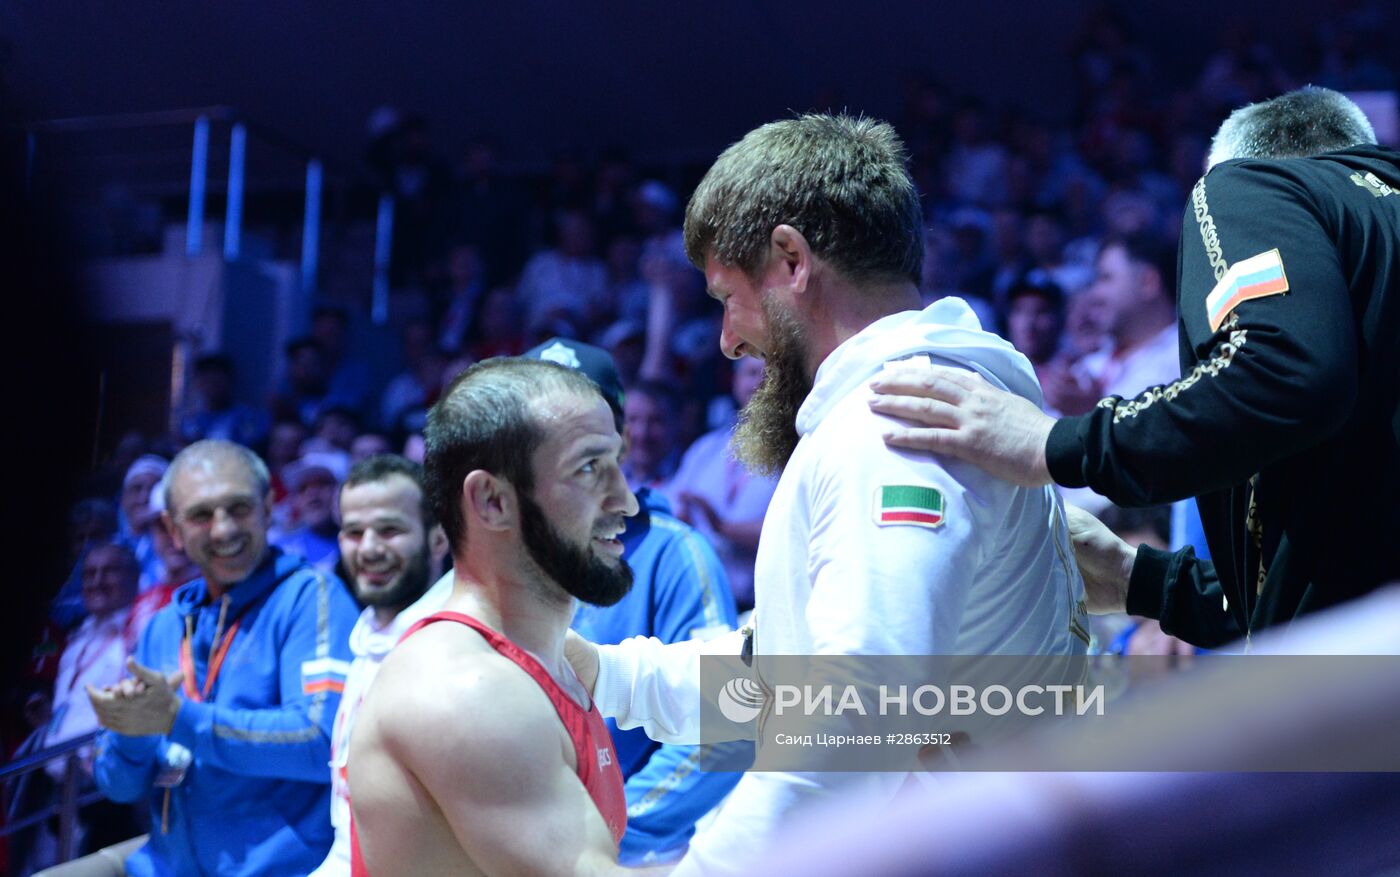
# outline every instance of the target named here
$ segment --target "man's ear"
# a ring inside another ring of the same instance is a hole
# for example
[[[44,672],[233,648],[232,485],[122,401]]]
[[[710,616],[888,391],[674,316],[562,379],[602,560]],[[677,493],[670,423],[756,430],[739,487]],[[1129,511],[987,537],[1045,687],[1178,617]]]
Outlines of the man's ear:
[[[175,524],[172,515],[167,511],[162,511],[155,525],[164,527],[166,533],[171,539],[173,544],[179,551],[183,552],[185,548],[179,529]]]
[[[769,287],[778,285],[787,286],[795,296],[806,291],[813,267],[813,254],[810,246],[804,235],[790,224],[780,224],[774,228],[770,236],[768,259],[769,273]]]
[[[489,530],[508,530],[517,522],[517,500],[513,486],[504,480],[484,470],[472,470],[463,481],[463,499],[469,519],[468,530],[478,521]]]
[[[443,526],[436,523],[428,532],[428,546],[430,556],[435,564],[439,563],[448,554],[449,544]]]

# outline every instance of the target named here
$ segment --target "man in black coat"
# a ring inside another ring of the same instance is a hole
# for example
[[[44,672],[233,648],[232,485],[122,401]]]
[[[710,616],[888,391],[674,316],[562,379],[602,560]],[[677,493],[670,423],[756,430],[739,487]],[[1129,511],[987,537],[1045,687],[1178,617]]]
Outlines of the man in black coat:
[[[1215,136],[1207,174],[1197,184],[1187,207],[1179,256],[1178,313],[1183,378],[1130,399],[1109,396],[1087,414],[1054,420],[974,376],[938,368],[924,377],[889,375],[876,382],[875,410],[921,424],[917,429],[891,424],[889,443],[957,456],[1021,484],[1087,485],[1121,505],[1147,505],[1197,496],[1214,564],[1191,553],[1128,547],[1084,514],[1074,514],[1076,548],[1093,612],[1125,611],[1160,619],[1164,631],[1201,646],[1218,645],[1400,579],[1400,285],[1400,154],[1375,145],[1375,133],[1358,106],[1334,91],[1308,87],[1234,112]]]

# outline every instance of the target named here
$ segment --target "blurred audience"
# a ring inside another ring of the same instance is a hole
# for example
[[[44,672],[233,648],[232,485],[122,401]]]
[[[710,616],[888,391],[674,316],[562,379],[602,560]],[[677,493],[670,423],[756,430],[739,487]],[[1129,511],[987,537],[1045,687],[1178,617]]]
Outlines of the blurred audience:
[[[250,406],[235,400],[235,365],[232,356],[222,353],[213,353],[197,357],[192,368],[190,409],[181,422],[180,435],[184,441],[191,442],[207,438],[228,440],[252,447],[259,447],[266,437],[268,427],[266,414]]]
[[[1006,293],[1006,336],[1015,348],[1029,359],[1046,396],[1044,406],[1048,413],[1057,411],[1049,399],[1050,387],[1064,370],[1059,360],[1061,339],[1066,320],[1064,294],[1057,285],[1042,274],[1039,279],[1030,277],[1013,284]]]
[[[149,453],[137,459],[128,469],[123,480],[120,502],[119,530],[121,538],[130,544],[135,555],[143,586],[160,579],[162,573],[151,535],[151,529],[157,514],[151,510],[151,496],[153,489],[166,472],[168,461],[164,458]]]
[[[623,471],[633,492],[645,486],[661,492],[679,464],[678,425],[680,402],[674,389],[658,382],[643,381],[626,389],[624,407],[624,439],[626,443]]]
[[[753,608],[754,563],[763,520],[777,483],[776,477],[753,474],[736,460],[730,444],[732,425],[727,424],[701,436],[686,451],[674,476],[665,488],[677,517],[693,526],[710,541],[724,566],[739,611]],[[747,404],[763,379],[763,361],[745,356],[733,365],[732,395],[739,408]]]
[[[137,632],[129,609],[137,591],[138,565],[129,544],[111,541],[91,546],[82,562],[82,599],[87,617],[70,635],[61,655],[47,718],[15,754],[30,754],[98,731],[99,722],[86,693],[88,687],[101,688],[117,684],[126,674],[125,661],[134,648]],[[79,795],[94,790],[92,746],[79,748],[75,762],[66,757],[50,760],[44,767],[45,776],[26,775],[9,790],[12,812],[30,811],[57,803],[72,763],[78,774],[73,778]],[[77,852],[84,855],[135,835],[140,831],[137,812],[131,806],[100,799],[79,809]],[[55,861],[55,838],[46,824],[17,837],[13,850],[17,860],[12,873],[30,873]]]
[[[330,403],[329,365],[325,351],[320,343],[308,336],[290,340],[284,347],[285,361],[285,373],[282,387],[271,401],[272,415],[277,421],[295,421],[310,429],[315,422],[322,409]]]
[[[336,497],[339,485],[345,478],[349,468],[348,454],[331,451],[311,451],[286,466],[283,476],[289,490],[293,512],[291,529],[269,531],[269,542],[290,555],[300,557],[324,572],[334,571],[338,560],[338,525],[336,519]]]

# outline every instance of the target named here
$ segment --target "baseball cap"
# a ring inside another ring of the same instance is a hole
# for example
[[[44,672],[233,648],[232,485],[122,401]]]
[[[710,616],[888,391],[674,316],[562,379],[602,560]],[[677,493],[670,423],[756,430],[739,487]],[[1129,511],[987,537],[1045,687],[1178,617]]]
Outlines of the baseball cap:
[[[349,466],[348,456],[341,452],[309,451],[298,459],[287,464],[283,469],[282,478],[290,490],[297,491],[309,475],[316,472],[326,472],[338,483],[342,482],[348,474]]]
[[[525,358],[553,362],[581,371],[596,384],[616,416],[621,417],[623,413],[624,394],[620,377],[611,355],[601,348],[571,339],[554,337],[522,354]]]
[[[158,477],[163,477],[169,465],[169,461],[163,457],[153,454],[146,454],[137,458],[128,468],[124,474],[122,486],[125,487],[138,477],[152,473]]]

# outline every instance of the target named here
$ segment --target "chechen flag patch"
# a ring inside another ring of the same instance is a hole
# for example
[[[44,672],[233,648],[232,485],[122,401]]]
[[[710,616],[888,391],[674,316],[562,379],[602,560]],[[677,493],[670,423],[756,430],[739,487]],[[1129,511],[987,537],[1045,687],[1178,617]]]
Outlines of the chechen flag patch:
[[[874,520],[879,526],[900,525],[909,525],[933,528],[940,526],[945,521],[945,500],[941,491],[933,487],[912,485],[885,485],[877,489],[874,500]]]
[[[1234,308],[1244,301],[1285,292],[1290,288],[1279,251],[1274,249],[1234,263],[1208,295],[1206,301],[1207,318],[1212,331],[1217,331]]]

